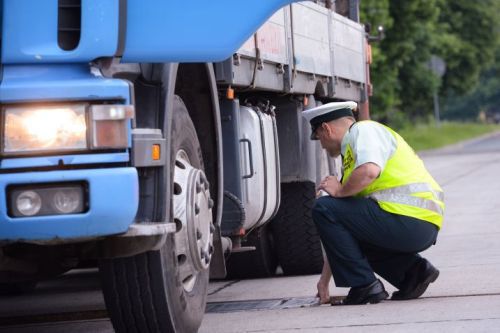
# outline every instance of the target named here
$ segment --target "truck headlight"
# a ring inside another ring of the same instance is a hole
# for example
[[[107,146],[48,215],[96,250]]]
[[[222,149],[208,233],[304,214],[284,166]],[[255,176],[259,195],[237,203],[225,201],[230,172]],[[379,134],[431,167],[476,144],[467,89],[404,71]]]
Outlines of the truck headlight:
[[[87,148],[87,128],[85,110],[85,105],[73,105],[69,106],[31,107],[14,106],[5,108],[3,151],[5,153],[14,153],[33,152],[51,150],[79,150]]]
[[[134,115],[134,107],[130,105],[97,104],[93,105],[82,104],[61,105],[37,107],[29,106],[11,106],[4,108],[4,133],[2,149],[2,153],[6,155],[56,151],[71,151],[111,149],[123,149],[128,148],[130,120]]]

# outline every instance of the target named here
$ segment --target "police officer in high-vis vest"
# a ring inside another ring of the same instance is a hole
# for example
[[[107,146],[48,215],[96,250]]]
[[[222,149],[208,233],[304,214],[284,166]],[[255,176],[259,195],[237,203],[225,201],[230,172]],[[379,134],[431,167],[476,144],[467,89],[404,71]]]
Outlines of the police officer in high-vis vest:
[[[327,258],[317,288],[322,303],[330,302],[328,287],[332,274],[337,287],[350,287],[349,293],[341,304],[355,304],[378,303],[389,296],[380,280],[375,277],[374,272],[399,289],[391,295],[393,300],[406,300],[420,297],[431,283],[437,279],[440,272],[418,253],[435,244],[437,235],[442,223],[444,208],[443,191],[425,168],[423,163],[401,136],[391,129],[374,121],[355,121],[352,111],[357,107],[356,102],[337,102],[326,104],[303,112],[303,116],[310,122],[312,131],[311,139],[320,141],[322,147],[333,157],[342,156],[342,177],[340,181],[334,176],[325,177],[317,189],[325,195],[317,199],[312,211],[312,216],[320,236]]]

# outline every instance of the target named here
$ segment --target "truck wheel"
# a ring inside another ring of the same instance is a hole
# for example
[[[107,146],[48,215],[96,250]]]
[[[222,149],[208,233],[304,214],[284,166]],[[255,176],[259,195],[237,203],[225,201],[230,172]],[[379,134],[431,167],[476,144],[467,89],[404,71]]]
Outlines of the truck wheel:
[[[268,224],[251,232],[242,243],[242,246],[253,246],[257,248],[252,251],[237,253],[239,252],[232,253],[229,258],[227,264],[227,277],[231,279],[260,278],[273,276],[276,271],[278,263],[275,251],[271,232],[269,230]]]
[[[311,182],[296,182],[294,183],[282,183],[281,188],[281,204],[278,213],[271,223],[271,226],[278,258],[280,264],[285,275],[298,275],[317,274],[321,272],[323,264],[323,258],[320,239],[312,219],[311,210],[315,200],[315,184]]]
[[[209,185],[204,174],[200,146],[193,123],[182,100],[176,96],[174,103],[171,138],[172,168],[172,199],[162,204],[171,206],[171,215],[169,220],[176,222],[176,232],[169,234],[163,247],[158,251],[152,251],[131,257],[102,260],[100,264],[103,283],[103,292],[108,312],[116,332],[196,332],[200,326],[205,310],[209,273],[209,266],[213,251],[213,234],[214,228],[211,209],[213,204],[209,191]]]

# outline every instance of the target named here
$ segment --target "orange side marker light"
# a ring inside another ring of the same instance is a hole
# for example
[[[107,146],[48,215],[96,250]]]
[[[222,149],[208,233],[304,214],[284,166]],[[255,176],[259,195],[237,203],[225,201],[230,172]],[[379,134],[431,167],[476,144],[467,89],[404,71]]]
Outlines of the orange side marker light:
[[[161,155],[161,151],[160,146],[159,144],[153,144],[152,147],[152,159],[155,160],[160,160]]]

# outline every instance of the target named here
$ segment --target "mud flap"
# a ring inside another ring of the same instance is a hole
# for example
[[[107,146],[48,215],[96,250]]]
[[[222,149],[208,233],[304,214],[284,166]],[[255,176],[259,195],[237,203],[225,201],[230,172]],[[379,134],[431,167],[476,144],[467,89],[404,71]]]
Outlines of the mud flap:
[[[214,252],[211,259],[210,268],[210,279],[220,279],[225,278],[226,274],[225,260],[223,250],[221,236],[220,226],[216,224],[215,229],[213,236],[213,240]]]

